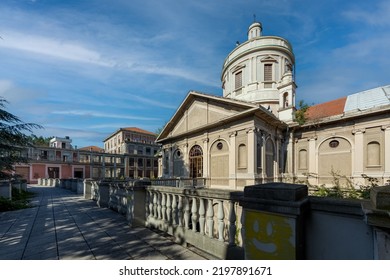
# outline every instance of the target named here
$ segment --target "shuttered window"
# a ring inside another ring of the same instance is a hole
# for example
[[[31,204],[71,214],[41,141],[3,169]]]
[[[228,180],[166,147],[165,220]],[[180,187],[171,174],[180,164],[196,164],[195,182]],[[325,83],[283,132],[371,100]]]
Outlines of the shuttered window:
[[[235,74],[235,89],[241,88],[242,86],[242,71],[241,71]]]
[[[274,80],[272,78],[272,64],[265,64],[264,67],[264,81],[270,81]]]

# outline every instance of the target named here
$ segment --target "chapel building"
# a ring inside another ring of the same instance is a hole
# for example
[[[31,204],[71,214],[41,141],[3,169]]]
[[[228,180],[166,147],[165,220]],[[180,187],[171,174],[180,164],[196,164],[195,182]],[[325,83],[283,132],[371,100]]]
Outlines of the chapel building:
[[[330,184],[336,173],[344,179],[363,184],[368,175],[378,179],[380,184],[385,184],[390,177],[390,85],[350,95],[340,99],[313,106],[306,112],[304,124],[297,124],[295,117],[296,108],[295,58],[291,44],[286,39],[275,36],[263,36],[261,23],[255,22],[248,28],[248,40],[240,44],[228,55],[223,64],[221,77],[223,97],[194,91],[189,92],[173,116],[157,138],[157,143],[162,144],[162,166],[161,175],[165,178],[203,178],[207,187],[237,189],[250,185],[267,182],[307,180],[314,184]]]

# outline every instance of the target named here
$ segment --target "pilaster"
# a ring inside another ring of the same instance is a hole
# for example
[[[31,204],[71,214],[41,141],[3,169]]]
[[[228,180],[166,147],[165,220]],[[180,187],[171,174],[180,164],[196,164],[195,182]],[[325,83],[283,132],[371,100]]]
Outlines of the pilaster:
[[[229,135],[230,141],[229,163],[229,187],[234,188],[235,188],[236,184],[236,160],[237,156],[236,151],[236,141],[237,131],[235,131]]]

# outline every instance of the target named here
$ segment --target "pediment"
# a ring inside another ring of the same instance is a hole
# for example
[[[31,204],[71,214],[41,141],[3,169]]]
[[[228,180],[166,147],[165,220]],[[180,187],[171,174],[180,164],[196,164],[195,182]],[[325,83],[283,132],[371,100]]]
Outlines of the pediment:
[[[277,62],[277,59],[272,56],[268,56],[270,55],[266,56],[265,56],[261,58],[260,59],[261,62]]]
[[[188,133],[216,123],[224,119],[231,117],[254,107],[255,105],[220,97],[217,97],[209,95],[190,92],[189,94],[170,121],[165,127],[159,136],[158,140],[170,137],[174,137]]]

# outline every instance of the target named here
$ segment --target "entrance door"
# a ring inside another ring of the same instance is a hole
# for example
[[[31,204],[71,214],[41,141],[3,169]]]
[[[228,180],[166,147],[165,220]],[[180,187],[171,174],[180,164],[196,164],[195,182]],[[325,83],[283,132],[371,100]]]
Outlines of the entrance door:
[[[59,167],[48,167],[48,174],[49,178],[59,178]]]

